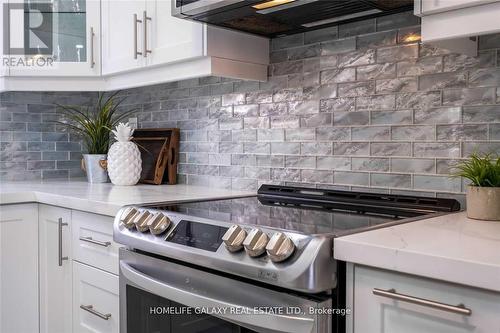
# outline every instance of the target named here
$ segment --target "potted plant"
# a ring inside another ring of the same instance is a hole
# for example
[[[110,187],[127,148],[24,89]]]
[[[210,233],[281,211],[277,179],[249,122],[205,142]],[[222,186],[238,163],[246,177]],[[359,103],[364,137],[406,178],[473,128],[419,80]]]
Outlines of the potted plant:
[[[56,104],[60,109],[65,119],[64,121],[57,121],[57,123],[64,125],[81,136],[86,153],[83,154],[82,167],[86,173],[88,182],[93,183],[99,183],[108,182],[107,165],[107,154],[110,144],[110,133],[112,128],[116,126],[119,122],[135,112],[135,109],[119,113],[119,107],[125,98],[117,98],[118,91],[106,96],[102,93],[99,94],[97,101],[93,106],[72,106]]]
[[[469,218],[483,220],[489,220],[500,221],[500,156],[495,156],[491,154],[480,155],[476,154],[472,154],[470,158],[459,163],[456,167],[457,171],[454,175],[470,180],[471,182],[467,189],[467,214]]]

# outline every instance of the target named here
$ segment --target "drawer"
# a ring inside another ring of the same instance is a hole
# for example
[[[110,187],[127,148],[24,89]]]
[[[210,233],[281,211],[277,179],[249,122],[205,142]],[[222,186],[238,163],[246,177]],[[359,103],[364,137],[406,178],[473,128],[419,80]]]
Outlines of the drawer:
[[[354,332],[364,333],[371,332],[398,333],[402,332],[409,333],[453,333],[470,332],[479,333],[500,332],[500,294],[479,289],[403,274],[360,266],[355,266],[354,273]],[[470,315],[458,312],[464,309],[470,309]],[[396,299],[404,294],[405,300]],[[376,289],[383,292],[374,291]]]
[[[104,270],[118,275],[118,249],[121,245],[113,241],[113,218],[106,216],[78,211],[72,211],[72,230],[73,258],[78,261]]]
[[[73,333],[81,333],[85,332],[100,333],[119,333],[119,280],[118,276],[112,274],[78,262],[73,262]]]

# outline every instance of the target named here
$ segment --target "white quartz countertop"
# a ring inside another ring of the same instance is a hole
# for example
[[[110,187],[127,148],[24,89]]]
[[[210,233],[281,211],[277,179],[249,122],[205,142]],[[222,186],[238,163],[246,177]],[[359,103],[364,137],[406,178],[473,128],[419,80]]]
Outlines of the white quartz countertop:
[[[334,257],[344,261],[360,264],[452,282],[496,291],[500,291],[500,222],[482,221],[468,219],[465,212],[459,212],[390,227],[347,236],[336,239],[334,243]]]
[[[0,204],[11,204],[33,202],[53,205],[105,215],[114,216],[122,206],[130,204],[138,204],[160,202],[176,202],[209,199],[219,199],[231,197],[241,197],[255,194],[255,192],[218,189],[208,187],[185,185],[147,185],[141,184],[134,186],[115,186],[110,183],[100,184],[91,184],[83,181],[12,182],[0,183]]]

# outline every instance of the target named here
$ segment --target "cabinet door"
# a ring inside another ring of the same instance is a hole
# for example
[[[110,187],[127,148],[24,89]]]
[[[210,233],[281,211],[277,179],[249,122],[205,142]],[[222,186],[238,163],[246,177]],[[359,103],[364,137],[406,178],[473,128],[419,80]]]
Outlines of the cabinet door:
[[[36,45],[45,45],[52,40],[51,54],[32,54],[25,57],[29,60],[25,63],[15,62],[10,67],[10,76],[96,76],[100,75],[101,60],[100,55],[100,0],[54,0],[50,4],[23,0],[10,1],[12,7],[23,3],[30,8],[30,25],[42,24],[38,27],[30,29],[30,35],[34,41],[24,41],[25,54],[27,45],[32,48]],[[15,21],[20,25],[20,29],[26,29],[27,22]],[[46,10],[51,12],[38,13],[37,10]],[[10,10],[11,15],[15,15],[16,10]],[[38,9],[40,5],[49,7]],[[11,55],[17,58],[22,55]],[[47,26],[45,21],[50,22]]]
[[[119,281],[118,276],[74,261],[73,264],[73,289],[74,293],[73,312],[74,323],[73,328],[73,333],[119,333]]]
[[[150,18],[146,20],[147,49],[152,53],[146,53],[148,61],[147,65],[158,65],[200,57],[204,55],[204,48],[203,37],[205,28],[203,24],[177,18],[171,15],[171,1],[163,0],[146,0],[146,16]]]
[[[423,278],[359,266],[355,266],[354,277],[354,333],[374,332],[393,333],[467,333],[471,332],[478,333],[500,332],[500,294]],[[421,301],[423,299],[452,306],[456,308],[464,307],[471,310],[470,315],[462,314],[448,311],[442,306],[432,307]],[[420,299],[415,303],[407,302],[393,299],[394,293],[405,295]],[[390,291],[389,295],[374,295],[374,288],[384,291]]]
[[[38,212],[36,204],[22,204],[18,205],[0,206],[0,332],[39,332],[38,308]]]
[[[144,43],[144,24],[136,20],[142,21],[143,12],[145,11],[145,0],[126,0],[122,1],[118,0],[102,0],[102,30],[103,34],[102,39],[103,43],[102,47],[103,63],[103,75],[127,71],[141,68],[146,63],[145,58],[141,54]]]
[[[494,2],[499,0],[416,0],[421,2],[421,10],[422,14],[430,14],[452,10],[460,8],[470,7]]]
[[[45,205],[39,205],[39,252],[40,286],[40,333],[62,333],[71,332],[72,322],[72,281],[71,258],[71,210]]]

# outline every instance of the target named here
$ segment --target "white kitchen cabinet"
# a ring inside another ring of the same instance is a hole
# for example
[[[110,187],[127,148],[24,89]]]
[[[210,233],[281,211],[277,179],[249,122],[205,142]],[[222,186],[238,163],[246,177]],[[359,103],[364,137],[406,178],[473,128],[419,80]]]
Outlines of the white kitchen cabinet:
[[[25,57],[37,60],[33,63],[40,65],[28,66],[16,65],[10,66],[9,75],[15,77],[33,76],[37,77],[41,76],[58,77],[64,76],[77,77],[100,76],[101,72],[100,44],[101,26],[100,0],[78,0],[73,1],[57,0],[51,2],[52,8],[52,14],[44,17],[52,22],[52,28],[49,32],[52,36],[52,55],[38,54]],[[14,6],[24,0],[10,0],[9,5]],[[10,10],[11,15],[15,15],[16,10]],[[17,58],[25,55],[10,55]],[[22,26],[23,22],[15,21]],[[46,43],[40,39],[39,43]]]
[[[112,273],[118,275],[118,250],[121,245],[113,241],[113,218],[108,216],[99,215],[91,213],[78,211],[72,211],[72,231],[73,259]]]
[[[414,276],[355,265],[353,273],[353,288],[348,288],[348,300],[352,300],[353,312],[352,325],[348,324],[349,332],[360,333],[376,332],[393,333],[403,332],[408,333],[451,333],[470,332],[479,333],[500,332],[500,294],[493,292],[442,282]],[[447,311],[442,305],[450,305],[456,310],[470,309],[470,315]],[[417,304],[408,301],[396,300],[392,296],[401,294],[411,297]],[[434,307],[422,303],[422,299],[434,302]],[[377,289],[390,294],[377,295],[373,292]]]
[[[37,204],[21,204],[17,205],[0,205],[0,332],[39,332],[38,279],[38,217]]]
[[[136,54],[143,48],[143,24],[136,20],[142,20],[142,15],[145,9],[145,1],[127,0],[128,1],[110,0],[102,0],[102,45],[103,43],[102,55],[103,63],[102,72],[104,75],[127,71],[140,68],[146,64],[146,59],[142,55]]]
[[[72,324],[72,304],[71,229],[71,210],[47,205],[39,205],[39,263],[40,277],[39,288],[40,310],[40,333],[64,333],[71,332]]]
[[[85,332],[100,333],[119,333],[119,285],[118,276],[75,261],[73,265],[73,333],[81,333]]]
[[[436,13],[448,11],[457,9],[462,8],[470,7],[492,3],[498,0],[416,0],[416,4],[417,8],[420,7],[419,12],[426,15]]]

